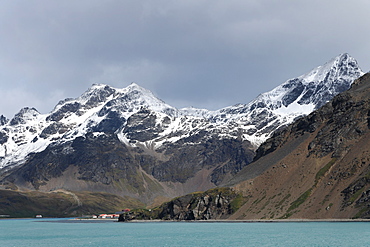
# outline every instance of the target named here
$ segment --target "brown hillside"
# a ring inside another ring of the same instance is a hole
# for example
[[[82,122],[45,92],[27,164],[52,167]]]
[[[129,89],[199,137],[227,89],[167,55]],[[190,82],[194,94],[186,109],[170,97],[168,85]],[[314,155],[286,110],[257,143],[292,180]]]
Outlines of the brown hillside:
[[[366,74],[354,82],[350,90],[339,95],[320,109],[283,130],[277,133],[257,150],[257,155],[255,161],[246,167],[230,181],[229,185],[246,197],[247,201],[230,219],[249,219],[304,218],[311,219],[370,218],[370,208],[367,203],[370,199],[370,74]]]

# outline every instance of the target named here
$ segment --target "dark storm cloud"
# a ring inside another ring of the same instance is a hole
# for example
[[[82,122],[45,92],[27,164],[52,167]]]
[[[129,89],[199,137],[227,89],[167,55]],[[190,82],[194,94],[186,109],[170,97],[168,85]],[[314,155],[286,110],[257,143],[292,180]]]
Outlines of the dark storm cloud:
[[[0,77],[1,81],[0,102],[0,113],[10,117],[24,106],[34,106],[42,112],[49,112],[59,100],[68,97],[77,97],[93,83],[105,83],[115,87],[124,87],[133,81],[149,89],[166,102],[177,107],[193,106],[214,109],[238,103],[247,103],[260,93],[269,90],[294,76],[298,76],[344,52],[348,52],[357,59],[364,70],[369,71],[369,47],[367,27],[370,4],[366,1],[273,1],[232,0],[228,1],[206,0],[193,0],[179,1],[157,0],[116,1],[112,0],[90,1],[19,1],[13,0],[0,2]]]

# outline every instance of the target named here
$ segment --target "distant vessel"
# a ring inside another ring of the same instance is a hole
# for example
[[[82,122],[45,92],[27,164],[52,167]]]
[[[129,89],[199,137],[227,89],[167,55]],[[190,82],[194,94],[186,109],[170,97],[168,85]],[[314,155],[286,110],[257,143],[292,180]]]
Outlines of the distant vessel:
[[[44,216],[40,215],[36,215],[36,218],[42,218]]]

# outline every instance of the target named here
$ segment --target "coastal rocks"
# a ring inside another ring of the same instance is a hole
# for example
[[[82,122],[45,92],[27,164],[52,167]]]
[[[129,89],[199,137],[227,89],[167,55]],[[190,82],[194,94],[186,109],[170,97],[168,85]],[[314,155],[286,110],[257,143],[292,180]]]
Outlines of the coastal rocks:
[[[242,196],[227,188],[220,188],[201,193],[194,193],[181,197],[175,199],[162,205],[158,218],[164,220],[199,220],[222,219],[226,219],[240,207],[242,203]]]
[[[134,215],[130,213],[121,213],[119,216],[118,220],[119,222],[123,222],[132,221],[134,219]]]
[[[198,192],[185,195],[174,199],[161,205],[161,206],[151,209],[140,209],[132,210],[129,212],[122,212],[119,217],[118,221],[125,222],[135,220],[167,220],[182,221],[205,220],[215,220],[226,219],[240,208],[245,201],[243,196],[229,188],[215,188],[217,189],[212,189],[205,192]]]

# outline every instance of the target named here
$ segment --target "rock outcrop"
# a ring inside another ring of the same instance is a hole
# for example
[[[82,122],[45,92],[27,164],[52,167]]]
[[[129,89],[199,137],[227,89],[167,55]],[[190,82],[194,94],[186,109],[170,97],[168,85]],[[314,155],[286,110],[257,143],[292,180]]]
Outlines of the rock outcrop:
[[[144,220],[150,220],[154,219],[165,220],[186,221],[197,220],[210,220],[225,219],[229,217],[243,204],[244,200],[241,194],[239,194],[228,188],[217,188],[203,192],[197,192],[176,198],[156,208],[148,210],[137,210],[121,213],[119,221]]]

